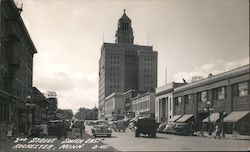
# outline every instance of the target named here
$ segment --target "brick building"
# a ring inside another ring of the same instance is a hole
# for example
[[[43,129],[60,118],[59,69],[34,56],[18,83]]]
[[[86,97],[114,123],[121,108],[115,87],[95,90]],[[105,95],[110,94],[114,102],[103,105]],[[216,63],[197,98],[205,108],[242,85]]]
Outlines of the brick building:
[[[153,50],[153,46],[147,46],[135,45],[134,42],[133,30],[131,25],[131,21],[126,14],[124,9],[124,14],[119,20],[118,25],[118,29],[116,32],[116,39],[115,43],[103,43],[101,50],[101,56],[99,60],[99,108],[98,115],[99,113],[99,118],[103,118],[105,114],[105,98],[114,92],[125,92],[129,90],[133,89],[137,91],[142,91],[147,92],[149,89],[157,87],[157,52]]]
[[[16,130],[13,132],[16,134],[25,134],[27,131],[27,127],[31,122],[27,108],[25,103],[32,99],[32,88],[33,66],[33,55],[37,52],[35,47],[31,39],[23,21],[20,15],[22,8],[17,8],[13,0],[0,0],[0,128],[6,128],[7,122],[13,122],[15,126]],[[1,138],[4,138],[4,130],[0,130]]]

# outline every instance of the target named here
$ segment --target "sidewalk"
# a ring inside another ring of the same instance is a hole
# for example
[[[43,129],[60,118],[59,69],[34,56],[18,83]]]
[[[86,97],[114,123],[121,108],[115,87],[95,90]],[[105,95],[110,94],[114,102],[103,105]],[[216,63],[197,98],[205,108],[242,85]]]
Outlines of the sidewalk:
[[[238,140],[250,140],[250,136],[248,135],[238,135],[238,136],[233,138],[232,135],[233,134],[225,134],[225,137],[221,137],[221,139],[225,139]],[[214,138],[215,134],[213,132],[212,135],[208,135],[208,132],[203,132],[204,136],[203,137]],[[197,131],[195,134],[197,135]],[[199,136],[201,137],[203,136]]]

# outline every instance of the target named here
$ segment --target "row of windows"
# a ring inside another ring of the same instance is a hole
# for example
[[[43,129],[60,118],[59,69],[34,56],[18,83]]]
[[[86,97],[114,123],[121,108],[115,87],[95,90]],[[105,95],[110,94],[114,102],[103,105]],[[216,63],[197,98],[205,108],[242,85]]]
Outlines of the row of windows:
[[[144,63],[144,66],[147,67],[153,67],[153,63]]]
[[[110,58],[113,59],[119,59],[119,56],[117,55],[111,55]]]
[[[144,78],[153,78],[153,75],[149,74],[144,74]]]
[[[249,82],[242,82],[240,83],[239,83],[232,85],[232,96],[235,97],[245,96],[249,95],[249,90],[250,90],[249,86]],[[225,99],[227,96],[226,91],[226,87],[224,86],[222,87],[216,88],[211,90],[212,94],[212,100],[218,100]],[[194,98],[193,94],[188,94],[190,95],[186,95],[183,97],[177,97],[173,100],[175,100],[175,105],[177,106],[181,104],[193,104],[194,102]],[[197,101],[200,102],[205,102],[209,101],[208,96],[208,90],[196,93],[197,97]]]
[[[118,67],[110,67],[110,71],[119,71],[120,68]]]
[[[110,72],[110,76],[120,76],[120,73],[116,73],[112,72],[111,74]]]
[[[110,89],[114,88],[115,89],[119,89],[120,88],[119,85],[110,85]]]
[[[149,100],[148,100],[141,102],[137,103],[133,103],[132,106],[133,111],[140,111],[147,110],[151,107],[150,106]]]
[[[111,77],[110,82],[118,82],[119,84],[120,80],[118,79],[112,79]]]
[[[150,84],[148,83],[153,84],[153,81],[151,80],[144,80],[144,84],[147,84],[145,83]]]
[[[119,64],[121,62],[114,60],[113,62],[111,59],[110,63],[113,64]]]
[[[144,57],[144,61],[153,61],[152,57]]]

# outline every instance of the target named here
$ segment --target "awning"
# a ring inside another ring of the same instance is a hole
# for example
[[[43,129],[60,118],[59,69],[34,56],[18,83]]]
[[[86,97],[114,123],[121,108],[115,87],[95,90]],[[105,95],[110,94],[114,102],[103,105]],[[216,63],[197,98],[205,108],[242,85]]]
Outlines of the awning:
[[[181,117],[183,116],[181,115],[175,115],[168,121],[175,122],[177,120]]]
[[[186,114],[184,115],[179,119],[175,122],[184,122],[182,123],[186,122],[194,116],[193,114]]]
[[[224,118],[224,122],[237,122],[238,121],[250,113],[250,111],[235,111],[229,114],[229,115]]]
[[[220,117],[220,113],[212,113],[210,116],[210,122],[216,122],[218,121]],[[202,123],[203,122],[209,122],[208,119],[209,119],[209,115],[207,118],[203,119]],[[226,113],[227,112],[224,112],[224,116]]]

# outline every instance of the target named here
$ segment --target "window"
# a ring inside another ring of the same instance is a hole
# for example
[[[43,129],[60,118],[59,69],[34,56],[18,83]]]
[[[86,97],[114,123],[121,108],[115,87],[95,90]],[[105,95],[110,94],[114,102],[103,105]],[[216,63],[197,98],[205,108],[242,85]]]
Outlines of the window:
[[[201,91],[201,101],[203,102],[207,102],[207,91],[203,91],[202,93]]]
[[[248,82],[242,82],[244,83],[239,83],[238,86],[238,96],[244,96],[248,95],[248,91],[249,85],[248,87]]]
[[[178,99],[178,105],[181,105],[182,103],[182,97],[178,97],[177,101]]]
[[[193,99],[193,95],[191,94],[189,94],[188,97],[188,101],[191,105],[192,104],[194,103]]]
[[[218,94],[217,98],[220,100],[221,99],[225,99],[225,87],[219,87],[221,88],[217,88],[217,92]]]
[[[214,100],[226,99],[225,98],[225,94],[226,96],[225,91],[225,87],[218,87],[220,88],[216,88],[212,90],[213,101]]]
[[[171,112],[171,97],[170,99],[170,103],[169,101],[170,105],[170,108],[169,108]]]
[[[184,95],[184,104],[186,104],[184,105],[189,104],[188,98],[187,94],[185,97]]]
[[[177,96],[175,99],[174,97],[174,102],[175,106],[178,106],[179,105]]]
[[[197,98],[198,102],[201,102],[201,92],[198,92],[197,94]]]

